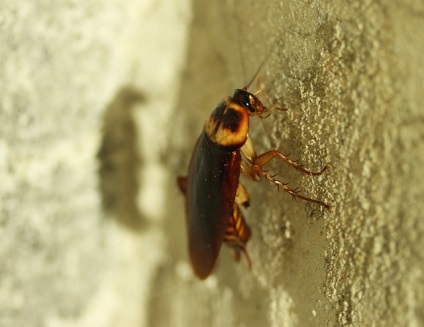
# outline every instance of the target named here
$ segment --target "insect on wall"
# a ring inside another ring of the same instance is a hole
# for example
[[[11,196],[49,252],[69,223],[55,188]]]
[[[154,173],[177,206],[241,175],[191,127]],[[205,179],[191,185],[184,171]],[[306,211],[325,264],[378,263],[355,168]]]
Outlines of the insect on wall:
[[[285,191],[293,198],[309,202],[316,206],[331,210],[331,206],[320,199],[311,198],[288,185],[287,180],[281,180],[276,177],[276,172],[268,171],[268,164],[274,161],[283,162],[301,173],[311,176],[320,176],[330,167],[329,163],[321,167],[320,171],[310,171],[276,149],[268,149],[262,153],[257,153],[254,146],[256,140],[251,138],[251,120],[272,120],[275,115],[285,115],[284,110],[274,103],[272,94],[263,88],[256,88],[256,78],[262,65],[261,60],[268,57],[270,50],[262,51],[261,57],[255,64],[257,72],[246,86],[235,90],[232,96],[216,96],[216,105],[209,117],[205,116],[205,122],[192,152],[187,175],[178,178],[178,185],[185,198],[187,235],[190,261],[195,273],[200,279],[204,279],[210,275],[214,267],[223,242],[233,251],[236,261],[244,257],[249,267],[254,260],[249,254],[247,247],[249,240],[255,236],[255,231],[250,228],[247,221],[259,218],[249,216],[248,209],[250,202],[247,184],[251,181],[267,181],[273,188]],[[233,57],[243,58],[247,43],[240,39],[243,44]],[[252,64],[243,64],[245,60],[238,60],[243,70],[252,70]],[[286,195],[275,190],[275,196],[291,199]],[[230,51],[224,44],[219,49]],[[209,53],[204,58],[212,58]],[[203,38],[199,43],[206,42]],[[206,92],[211,92],[208,86]],[[194,70],[189,74],[196,74]],[[209,85],[207,81],[204,85]]]
[[[321,176],[331,164],[326,164],[320,171],[314,172],[306,169],[277,150],[271,150],[257,155],[252,142],[248,135],[249,129],[249,121],[251,117],[268,118],[272,111],[284,111],[285,109],[274,106],[266,107],[257,95],[262,92],[267,99],[265,90],[258,90],[255,94],[247,91],[256,77],[258,73],[244,88],[235,90],[233,96],[228,96],[219,103],[206,122],[192,154],[187,177],[178,177],[178,184],[186,199],[187,227],[190,259],[195,274],[201,279],[205,279],[212,272],[223,242],[233,249],[237,262],[243,254],[250,267],[251,261],[246,246],[251,236],[251,231],[244,218],[240,208],[249,208],[250,200],[246,189],[239,179],[240,175],[254,181],[266,180],[286,192],[294,198],[314,203],[331,211],[332,207],[323,201],[306,197],[277,178],[263,167],[273,159],[277,158],[303,173],[312,176]]]

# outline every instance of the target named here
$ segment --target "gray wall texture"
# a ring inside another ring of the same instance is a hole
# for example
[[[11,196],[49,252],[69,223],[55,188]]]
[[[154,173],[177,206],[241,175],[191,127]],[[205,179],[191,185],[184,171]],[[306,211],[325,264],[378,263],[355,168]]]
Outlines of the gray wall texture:
[[[353,1],[346,3],[331,1],[175,1],[76,1],[57,2],[3,1],[0,22],[0,326],[392,326],[424,326],[424,209],[422,176],[424,163],[424,5],[421,0],[395,1]],[[251,207],[243,213],[254,233],[248,247],[253,263],[251,271],[243,260],[237,264],[224,246],[214,273],[203,283],[194,277],[188,261],[183,199],[176,185],[176,175],[185,174],[193,147],[205,119],[218,102],[248,81],[264,59],[268,58],[259,76],[273,103],[290,109],[286,112],[274,112],[266,119],[251,119],[250,135],[259,153],[277,148],[315,171],[330,161],[333,167],[320,178],[305,176],[277,161],[266,166],[293,187],[300,186],[303,194],[330,202],[335,208],[334,214],[303,201],[295,201],[266,182],[245,182],[251,196]]]

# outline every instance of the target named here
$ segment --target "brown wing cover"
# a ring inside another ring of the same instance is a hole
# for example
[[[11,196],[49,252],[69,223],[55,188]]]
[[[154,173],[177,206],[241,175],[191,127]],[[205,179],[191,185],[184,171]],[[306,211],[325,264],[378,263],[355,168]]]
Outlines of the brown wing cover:
[[[220,146],[212,142],[205,133],[201,134],[194,150],[189,169],[187,180],[180,178],[179,183],[186,196],[187,222],[190,258],[194,271],[199,278],[204,279],[211,273],[222,245],[229,220],[233,213],[234,202],[240,174],[240,165],[241,157],[239,149],[234,149]]]

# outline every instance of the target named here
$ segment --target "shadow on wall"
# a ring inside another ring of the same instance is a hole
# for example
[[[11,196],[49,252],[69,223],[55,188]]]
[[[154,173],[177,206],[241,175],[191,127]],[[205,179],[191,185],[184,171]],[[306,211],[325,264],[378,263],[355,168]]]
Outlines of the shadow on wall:
[[[137,196],[139,189],[139,180],[138,172],[141,162],[137,149],[137,142],[138,138],[137,129],[133,115],[133,111],[135,106],[145,101],[144,96],[138,91],[126,85],[120,89],[107,107],[103,118],[102,135],[102,139],[99,151],[97,155],[99,162],[99,187],[102,199],[103,210],[128,229],[138,231],[144,228],[146,224],[137,205]]]

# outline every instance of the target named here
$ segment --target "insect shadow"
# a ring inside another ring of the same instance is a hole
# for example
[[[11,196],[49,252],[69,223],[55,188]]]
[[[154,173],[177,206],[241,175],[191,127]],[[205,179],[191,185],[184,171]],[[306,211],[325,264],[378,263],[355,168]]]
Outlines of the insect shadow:
[[[145,226],[146,222],[143,218],[137,206],[137,196],[139,189],[139,181],[138,172],[141,160],[138,154],[137,146],[137,128],[133,116],[133,110],[135,105],[145,101],[145,97],[132,87],[125,86],[120,89],[107,107],[103,118],[102,135],[101,144],[97,156],[99,163],[99,187],[102,199],[103,209],[124,226],[133,230],[140,230]]]

